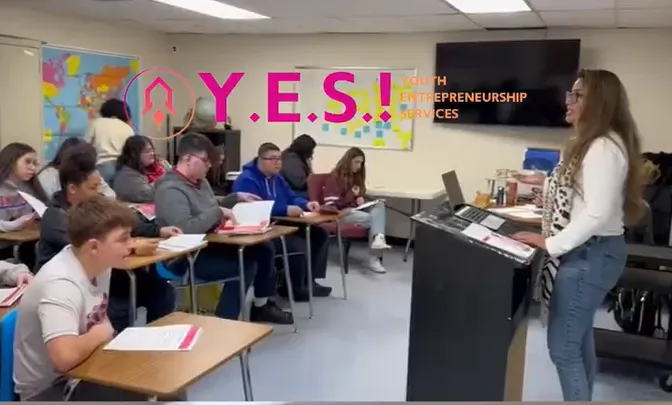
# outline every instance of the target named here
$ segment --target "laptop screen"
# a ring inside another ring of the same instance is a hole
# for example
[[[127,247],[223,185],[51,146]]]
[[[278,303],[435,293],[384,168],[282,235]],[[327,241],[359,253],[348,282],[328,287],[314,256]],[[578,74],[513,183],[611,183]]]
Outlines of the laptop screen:
[[[457,175],[455,171],[450,171],[443,174],[442,177],[446,193],[449,201],[452,206],[455,207],[466,203],[461,188]]]

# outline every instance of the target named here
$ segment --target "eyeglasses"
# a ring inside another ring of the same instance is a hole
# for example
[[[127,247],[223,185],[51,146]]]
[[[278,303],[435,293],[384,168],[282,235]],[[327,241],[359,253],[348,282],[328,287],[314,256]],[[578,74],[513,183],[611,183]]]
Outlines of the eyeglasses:
[[[264,160],[273,162],[277,162],[281,160],[281,157],[279,156],[270,156],[268,157],[261,157],[262,160]]]
[[[574,91],[567,91],[566,94],[565,102],[568,104],[575,104],[583,95],[582,93]]]
[[[152,156],[156,154],[155,150],[151,149],[147,150],[143,150],[141,153],[141,154],[146,155],[152,155]]]

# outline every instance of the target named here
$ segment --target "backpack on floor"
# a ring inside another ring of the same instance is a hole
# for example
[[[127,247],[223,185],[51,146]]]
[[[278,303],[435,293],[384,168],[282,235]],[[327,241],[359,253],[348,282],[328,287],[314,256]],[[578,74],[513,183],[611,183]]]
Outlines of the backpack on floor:
[[[613,310],[614,314],[614,319],[624,332],[638,335],[664,337],[665,333],[662,322],[663,297],[648,291],[622,288],[618,288],[611,305],[610,311]]]

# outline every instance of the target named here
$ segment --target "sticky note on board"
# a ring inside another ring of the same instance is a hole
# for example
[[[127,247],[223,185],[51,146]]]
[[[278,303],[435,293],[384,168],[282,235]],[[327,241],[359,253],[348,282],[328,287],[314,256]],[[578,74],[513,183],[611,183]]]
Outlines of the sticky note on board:
[[[348,129],[344,127],[340,129],[340,131],[341,135],[347,135],[348,133]]]
[[[400,127],[397,125],[393,125],[392,127],[392,131],[394,132],[398,132],[400,131]]]
[[[371,129],[369,125],[364,125],[362,129],[364,133],[369,133]]]
[[[373,140],[372,145],[375,147],[384,147],[386,144],[384,139],[381,139],[377,138]]]
[[[354,137],[358,139],[362,137],[362,131],[355,131],[354,136]]]
[[[376,133],[376,138],[384,138],[384,131],[382,130],[377,130]]]
[[[330,125],[325,123],[324,125],[323,123],[321,127],[323,132],[329,132],[330,128]]]
[[[339,102],[334,100],[330,100],[328,103],[327,108],[328,112],[335,114],[342,113],[343,107],[343,105]]]

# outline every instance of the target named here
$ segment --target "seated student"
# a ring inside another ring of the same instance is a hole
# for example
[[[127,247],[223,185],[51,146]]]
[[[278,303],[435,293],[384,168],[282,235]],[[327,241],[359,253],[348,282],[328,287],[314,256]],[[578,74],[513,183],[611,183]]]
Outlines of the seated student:
[[[366,189],[365,155],[361,149],[354,147],[348,150],[339,161],[326,182],[324,186],[323,194],[326,205],[332,205],[339,209],[344,211],[341,221],[342,224],[349,224],[360,225],[369,229],[369,240],[371,252],[369,259],[369,267],[373,272],[382,273],[386,272],[376,251],[390,248],[386,241],[385,235],[386,221],[386,209],[384,203],[380,202],[368,208],[361,210],[352,210],[365,203],[364,197]]]
[[[66,211],[99,195],[99,188],[101,180],[96,168],[95,150],[87,143],[73,147],[66,156],[59,171],[60,181],[64,188],[56,193],[41,221],[41,234],[37,250],[38,275],[41,271],[41,267],[55,256],[66,246],[72,242],[67,231]],[[147,323],[172,312],[175,304],[175,293],[173,287],[156,273],[154,269],[142,270],[135,271],[137,291],[137,305],[145,307],[147,311]],[[129,326],[129,277],[122,271],[113,271],[111,278],[109,316],[116,330],[120,331]],[[136,213],[136,222],[132,230],[133,236],[156,237],[167,237],[180,233],[179,229],[172,227],[159,228],[156,224],[144,221],[142,214]]]
[[[61,185],[59,180],[58,171],[63,160],[64,155],[73,147],[86,142],[82,138],[71,137],[63,141],[56,154],[55,158],[40,170],[37,175],[38,180],[48,199],[51,199],[56,192],[61,190]],[[112,198],[116,198],[115,192],[112,189],[105,181],[101,181],[101,185],[100,190],[103,195]]]
[[[127,139],[123,146],[121,154],[117,160],[116,173],[113,185],[118,199],[122,201],[134,203],[154,203],[154,186],[156,181],[166,173],[166,169],[164,165],[156,159],[156,154],[152,141],[147,137],[140,135],[135,135]]]
[[[126,102],[118,99],[108,99],[102,105],[100,109],[100,117],[92,120],[87,129],[84,139],[95,147],[98,157],[98,168],[103,178],[108,184],[112,184],[115,176],[116,166],[116,160],[121,153],[122,148],[126,139],[134,135],[136,130],[129,124],[131,119],[130,110]]]
[[[24,229],[34,224],[37,217],[33,209],[17,192],[21,191],[27,193],[46,203],[47,198],[35,176],[38,163],[37,153],[31,146],[21,143],[10,143],[0,151],[0,232],[10,232]],[[35,261],[35,250],[34,243],[22,243],[19,247],[19,260],[32,269]],[[6,242],[0,242],[0,258],[8,258],[13,256],[13,244]]]
[[[258,150],[257,157],[243,166],[243,171],[233,184],[233,192],[248,192],[259,196],[264,200],[271,200],[275,201],[271,214],[276,217],[301,217],[305,211],[319,212],[320,208],[319,202],[310,202],[296,195],[289,187],[283,177],[279,175],[281,168],[281,151],[274,143],[263,143]],[[331,294],[331,287],[323,286],[317,283],[314,279],[324,279],[326,275],[328,255],[328,234],[322,227],[311,227],[311,258],[313,281],[313,292],[315,297],[325,297]],[[305,258],[294,254],[290,259],[290,268],[292,274],[295,296],[307,299],[307,284],[305,266]],[[287,246],[290,252],[306,252],[305,234],[303,230],[286,238]]]
[[[214,162],[207,175],[206,178],[210,184],[213,191],[216,196],[221,196],[229,194],[229,186],[226,179],[226,167],[225,163],[226,159],[226,154],[222,145],[220,145],[215,147],[215,149],[218,159]]]
[[[211,162],[218,157],[210,140],[201,134],[189,133],[182,136],[178,146],[179,161],[173,170],[161,178],[156,184],[155,205],[156,220],[158,224],[179,226],[186,234],[203,234],[215,231],[223,221],[233,218],[231,210],[220,206],[206,178]],[[282,324],[293,324],[292,314],[281,309],[269,298],[274,296],[276,291],[275,250],[272,243],[265,243],[245,248],[245,284],[254,284],[255,297],[249,318],[254,322],[268,322]],[[195,263],[194,270],[197,278],[214,281],[239,276],[238,249],[231,245],[211,244],[201,251]],[[215,314],[219,317],[229,319],[238,319],[240,312],[240,285],[237,280],[225,283]],[[238,202],[258,201],[258,197],[245,193],[237,193],[228,196],[220,202],[224,207],[232,207]],[[173,266],[172,270],[181,271],[184,266]],[[256,264],[256,276],[253,270]]]
[[[94,197],[76,206],[67,214],[67,235],[72,244],[66,247],[44,266],[25,290],[18,308],[18,316],[15,334],[14,367],[15,389],[22,401],[62,401],[68,385],[65,373],[85,360],[96,348],[113,338],[115,331],[107,315],[110,268],[122,266],[125,258],[130,252],[131,237],[130,232],[136,217],[130,209],[113,200],[94,193]],[[141,400],[139,396],[81,381],[70,400]]]
[[[302,134],[296,138],[282,154],[282,160],[281,173],[287,182],[290,188],[301,198],[308,199],[308,178],[312,173],[312,161],[316,143],[312,137],[306,134]]]

